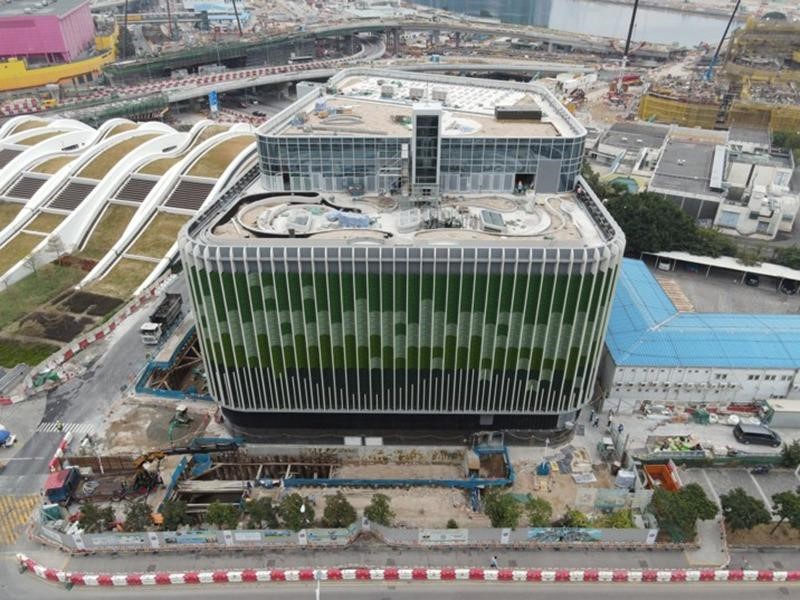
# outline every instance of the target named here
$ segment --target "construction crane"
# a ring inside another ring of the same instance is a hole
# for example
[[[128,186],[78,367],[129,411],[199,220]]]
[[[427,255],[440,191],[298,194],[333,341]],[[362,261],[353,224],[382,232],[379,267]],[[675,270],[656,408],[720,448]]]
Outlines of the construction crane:
[[[625,45],[623,53],[620,75],[617,81],[616,91],[618,95],[622,92],[623,86],[623,79],[628,60],[632,36],[639,3],[639,0],[634,0],[634,4],[633,8]]]
[[[713,71],[723,44],[727,36],[741,2],[741,0],[737,0],[730,17],[719,43],[706,71],[705,72],[703,78],[706,81],[710,81],[713,77]]]

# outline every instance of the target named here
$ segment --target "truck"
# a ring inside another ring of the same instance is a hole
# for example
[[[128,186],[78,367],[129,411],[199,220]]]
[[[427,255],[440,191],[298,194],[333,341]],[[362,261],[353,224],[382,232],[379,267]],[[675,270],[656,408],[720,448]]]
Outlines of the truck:
[[[160,342],[165,332],[169,330],[171,326],[179,320],[181,314],[182,298],[181,294],[171,293],[167,293],[162,301],[151,315],[148,322],[143,324],[140,328],[140,334],[143,343],[147,345],[155,345]]]
[[[74,494],[80,479],[79,469],[76,467],[71,467],[50,474],[44,486],[44,492],[49,502],[55,504],[68,505]]]

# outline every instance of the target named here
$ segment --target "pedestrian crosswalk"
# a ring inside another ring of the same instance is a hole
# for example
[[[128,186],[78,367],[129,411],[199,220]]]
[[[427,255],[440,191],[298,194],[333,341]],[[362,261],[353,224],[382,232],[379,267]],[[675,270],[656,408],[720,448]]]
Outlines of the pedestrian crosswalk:
[[[41,501],[40,495],[35,495],[17,496],[0,496],[0,546],[14,544],[18,539],[23,530],[24,526],[28,521],[33,510]]]
[[[71,432],[77,434],[90,434],[94,432],[94,428],[91,424],[85,423],[62,423],[61,433]],[[40,432],[59,432],[58,422],[44,422],[39,424],[37,431]]]

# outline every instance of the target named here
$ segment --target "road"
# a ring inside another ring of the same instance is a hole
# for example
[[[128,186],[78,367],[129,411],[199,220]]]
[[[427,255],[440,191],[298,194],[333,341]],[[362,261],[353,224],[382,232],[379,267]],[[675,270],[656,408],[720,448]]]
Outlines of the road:
[[[565,583],[553,584],[531,583],[451,582],[437,583],[393,582],[321,583],[320,598],[327,600],[371,599],[396,600],[431,598],[446,600],[483,600],[491,596],[510,600],[535,598],[540,599],[583,600],[590,595],[595,600],[638,599],[644,597],[650,600],[672,600],[678,597],[709,600],[750,600],[756,596],[760,600],[800,598],[800,584],[731,583],[671,584],[575,584]],[[0,599],[50,600],[54,598],[136,600],[144,598],[191,599],[216,599],[223,595],[245,600],[279,599],[284,600],[310,600],[315,597],[315,583],[288,583],[243,585],[227,584],[179,587],[97,588],[91,589],[76,587],[67,592],[62,586],[46,583],[36,579],[30,574],[18,574],[13,563],[8,560],[0,563]]]
[[[139,339],[139,326],[147,319],[156,303],[150,302],[138,313],[125,321],[108,340],[76,356],[74,361],[83,361],[88,369],[82,374],[49,391],[41,416],[34,412],[27,416],[37,424],[51,424],[60,421],[82,427],[98,429],[112,404],[132,385],[145,363],[147,355],[153,349],[144,346]],[[49,463],[63,435],[56,432],[33,431],[0,475],[0,494],[21,495],[39,492],[49,472]],[[184,302],[188,302],[184,277],[179,277],[169,285],[169,291],[184,294]],[[31,413],[25,402],[6,408],[5,412]],[[31,430],[37,429],[33,423],[27,423]]]

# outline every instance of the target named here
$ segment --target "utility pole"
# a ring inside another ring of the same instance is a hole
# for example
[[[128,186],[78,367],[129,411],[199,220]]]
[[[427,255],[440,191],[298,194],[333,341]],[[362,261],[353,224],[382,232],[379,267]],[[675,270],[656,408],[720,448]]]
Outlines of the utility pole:
[[[242,37],[243,33],[238,11],[235,0],[232,0],[232,4],[239,34],[240,37]]]
[[[122,39],[121,60],[125,60],[127,56],[128,30],[128,0],[125,0],[124,5],[123,32]]]
[[[174,40],[173,30],[173,26],[171,14],[170,0],[166,0],[166,5],[168,20],[168,28],[170,41]]]
[[[638,8],[639,0],[634,0],[634,4],[633,8],[625,45],[622,60],[621,72],[617,84],[617,93],[622,92],[624,73],[627,66],[628,58],[632,36],[634,28],[636,16]]]
[[[711,81],[713,74],[713,69],[716,63],[723,44],[727,36],[733,21],[740,5],[741,0],[737,0],[726,27],[710,63],[704,75],[704,79],[707,81]]]

